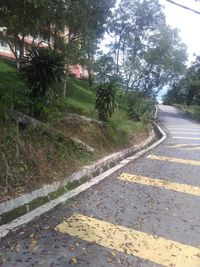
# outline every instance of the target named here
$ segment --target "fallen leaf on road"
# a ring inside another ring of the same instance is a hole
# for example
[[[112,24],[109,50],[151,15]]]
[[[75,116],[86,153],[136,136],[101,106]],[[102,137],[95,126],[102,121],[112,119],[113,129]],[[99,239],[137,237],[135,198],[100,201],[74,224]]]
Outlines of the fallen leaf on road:
[[[78,261],[76,257],[74,257],[70,259],[69,264],[70,264],[74,265],[78,263]]]

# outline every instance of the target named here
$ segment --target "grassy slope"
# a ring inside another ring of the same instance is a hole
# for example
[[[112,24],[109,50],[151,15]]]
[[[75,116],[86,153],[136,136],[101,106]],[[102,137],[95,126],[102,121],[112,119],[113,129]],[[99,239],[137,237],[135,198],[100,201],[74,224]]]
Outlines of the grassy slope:
[[[138,133],[145,133],[144,126],[139,122],[135,122],[129,119],[126,112],[124,108],[119,106],[115,111],[112,117],[109,122],[109,128],[108,130],[110,134],[111,140],[115,143],[113,144],[119,147],[126,146],[132,142]],[[88,89],[88,85],[87,81],[75,80],[71,79],[68,84],[68,96],[67,100],[68,106],[68,110],[69,112],[81,114],[97,119],[97,113],[94,108],[95,98],[95,94],[92,90]]]
[[[19,77],[18,77],[16,69],[12,63],[9,64],[4,61],[0,60],[0,85],[5,85],[10,87],[11,86],[15,86],[17,84],[22,84]]]
[[[200,120],[200,106],[190,106],[188,107],[187,105],[177,104],[175,106],[183,111],[187,114],[192,118],[198,120]]]
[[[43,185],[65,177],[82,166],[91,162],[104,155],[139,142],[147,136],[147,134],[143,125],[129,120],[123,107],[118,107],[112,117],[107,127],[103,129],[93,125],[66,125],[59,122],[54,126],[63,131],[66,137],[70,136],[77,137],[94,147],[96,151],[95,156],[82,151],[73,144],[67,137],[66,141],[49,138],[40,132],[32,130],[20,130],[14,125],[0,121],[0,179],[0,201],[37,188]],[[83,81],[70,79],[68,85],[67,97],[64,101],[64,109],[61,117],[63,117],[69,112],[86,115],[93,118],[97,118],[97,114],[94,109],[95,95],[88,87],[87,81]],[[19,78],[15,69],[11,66],[5,63],[0,62],[0,78],[4,77],[4,79],[0,79],[0,85],[11,86],[22,83]]]

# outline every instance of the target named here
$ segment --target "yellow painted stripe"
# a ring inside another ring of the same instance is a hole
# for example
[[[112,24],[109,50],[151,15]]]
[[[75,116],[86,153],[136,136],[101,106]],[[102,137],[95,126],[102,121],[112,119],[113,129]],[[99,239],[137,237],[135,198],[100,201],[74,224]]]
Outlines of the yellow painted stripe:
[[[190,144],[191,145],[186,144],[188,145],[183,145],[179,144],[181,145],[166,146],[163,146],[167,148],[178,149],[176,148],[183,150],[194,151],[198,150],[196,151],[200,150],[200,146]],[[192,147],[191,147],[189,146],[194,146]],[[193,147],[195,146],[197,147]]]
[[[193,151],[198,150],[196,151],[200,150],[200,145],[199,147],[187,148],[182,148],[182,150],[186,150]]]
[[[167,125],[167,127],[172,128],[176,128],[180,127],[189,128],[195,127],[196,128],[200,128],[200,126],[196,124],[170,124],[172,125]]]
[[[138,231],[104,221],[98,220],[94,218],[79,214],[75,214],[67,220],[57,226],[55,230],[76,237],[88,242],[94,242],[102,246],[110,249],[114,249],[127,254],[139,257],[164,266],[189,267],[200,267],[200,249],[190,246],[182,244],[178,242],[166,239],[165,238]]]
[[[165,147],[172,148],[181,148],[189,145],[187,144],[177,144],[173,145],[168,146],[170,145],[167,146],[163,146]]]
[[[200,140],[200,138],[196,137],[188,137],[178,136],[174,136],[171,138],[178,139],[183,139],[196,140]]]
[[[178,192],[190,194],[198,196],[200,196],[200,187],[198,187],[186,184],[177,183],[171,182],[165,180],[155,179],[148,177],[144,176],[136,175],[125,173],[124,173],[120,175],[119,179],[121,180],[135,183],[145,185],[162,188],[163,189],[172,190]]]
[[[190,128],[182,127],[165,127],[169,130],[176,131],[182,131],[180,130],[189,131],[199,131],[200,129],[200,128],[188,127]]]
[[[175,131],[171,131],[170,133],[177,134],[187,134],[196,135],[200,135],[200,132],[188,132],[184,131],[184,132]]]
[[[166,128],[173,129],[179,129],[192,130],[190,129],[200,130],[200,127],[198,126],[190,126],[186,125],[188,126],[166,126]]]
[[[200,161],[190,160],[183,159],[179,158],[175,158],[160,156],[152,155],[147,156],[148,159],[156,160],[165,161],[176,163],[187,164],[196,166],[200,166]]]
[[[178,144],[166,145],[163,147],[177,148],[181,148],[193,146],[199,146],[200,144],[191,144],[187,143],[189,144]]]

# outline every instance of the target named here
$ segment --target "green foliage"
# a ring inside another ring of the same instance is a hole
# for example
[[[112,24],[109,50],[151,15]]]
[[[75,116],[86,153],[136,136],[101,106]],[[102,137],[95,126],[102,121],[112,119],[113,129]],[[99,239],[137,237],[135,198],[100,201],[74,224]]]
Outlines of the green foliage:
[[[95,63],[95,73],[97,73],[96,78],[97,81],[101,83],[105,83],[106,81],[111,79],[113,77],[114,73],[114,61],[112,57],[107,55],[101,54],[99,54],[99,58],[98,59]]]
[[[0,12],[0,25],[4,27],[2,29],[0,32],[0,38],[6,41],[10,48],[11,48],[12,52],[15,57],[17,64],[18,70],[20,67],[20,61],[24,55],[25,43],[25,37],[28,37],[30,35],[34,37],[41,33],[46,28],[46,24],[48,12],[48,5],[50,2],[50,0],[41,1],[37,0],[31,0],[27,1],[15,0],[16,1],[8,0],[1,0],[1,6],[6,5],[8,12]]]
[[[127,97],[128,111],[129,118],[135,121],[140,121],[144,122],[144,125],[147,121],[150,122],[151,122],[153,117],[153,113],[154,109],[153,102],[143,97],[137,93],[128,93],[126,97]]]
[[[180,104],[185,104],[188,106],[193,105],[191,106],[200,105],[200,56],[197,56],[195,61],[192,64],[186,71],[184,75],[181,79],[177,80],[164,96],[163,99],[164,104],[175,104],[173,103]]]
[[[51,86],[56,82],[62,81],[64,73],[64,68],[65,62],[63,58],[63,55],[51,49],[37,48],[39,49],[34,49],[30,51],[24,58],[22,62],[21,71],[22,76],[25,80],[30,90],[30,98],[33,104],[34,111],[33,111],[36,116],[41,113],[42,109],[44,110],[47,107],[44,105],[48,104],[49,98],[47,94],[49,91]]]
[[[109,117],[111,117],[117,104],[117,90],[115,82],[106,82],[108,83],[100,84],[98,85],[96,89],[96,97],[95,108],[98,112],[98,116],[100,120],[105,121],[107,121]]]
[[[186,47],[181,41],[177,31],[166,25],[164,14],[158,0],[134,1],[122,0],[119,5],[110,21],[109,29],[114,37],[110,44],[110,50],[107,56],[112,56],[114,63],[115,76],[120,76],[122,81],[121,83],[127,92],[130,91],[138,90],[147,96],[154,97],[163,86],[172,82],[183,73],[185,67],[186,55]],[[110,73],[112,76],[112,68]]]
[[[72,40],[74,36],[79,37],[79,40],[82,45],[83,50],[87,53],[88,44],[91,48],[96,41],[96,40],[102,37],[104,33],[107,20],[111,15],[111,9],[114,5],[116,1],[114,0],[102,0],[100,3],[99,0],[66,0],[68,8],[67,9],[67,24],[70,30],[70,38]],[[72,38],[71,37],[72,34]]]
[[[38,48],[39,49],[34,49],[30,51],[24,58],[22,62],[22,74],[25,80],[31,89],[31,96],[34,100],[37,97],[45,96],[49,88],[54,82],[58,82],[62,80],[63,76],[64,68],[65,61],[63,59],[63,55],[55,51],[50,49]]]
[[[182,88],[184,88],[177,85],[173,85],[173,87],[168,90],[166,94],[162,97],[163,103],[165,105],[173,105],[175,103],[180,104],[178,103],[182,103],[184,102],[184,98],[185,98],[183,94],[182,93]]]
[[[189,106],[181,104],[180,104],[176,104],[173,106],[175,106],[183,111],[187,114],[192,118],[195,119],[200,120],[200,106],[195,106],[195,105],[187,107]]]
[[[6,113],[6,109],[16,109],[21,108],[19,109],[24,110],[28,104],[28,93],[24,83],[21,79],[18,72],[17,71],[12,65],[5,63],[7,62],[0,61],[0,110],[1,108],[0,117],[5,117]]]

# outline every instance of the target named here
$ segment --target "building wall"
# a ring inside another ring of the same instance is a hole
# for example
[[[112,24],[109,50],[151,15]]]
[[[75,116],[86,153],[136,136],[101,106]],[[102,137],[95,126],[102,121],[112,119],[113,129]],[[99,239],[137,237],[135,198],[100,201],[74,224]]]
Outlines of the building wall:
[[[10,49],[9,45],[4,41],[0,40],[0,57],[6,58],[8,59],[15,60],[15,58],[13,54]]]

